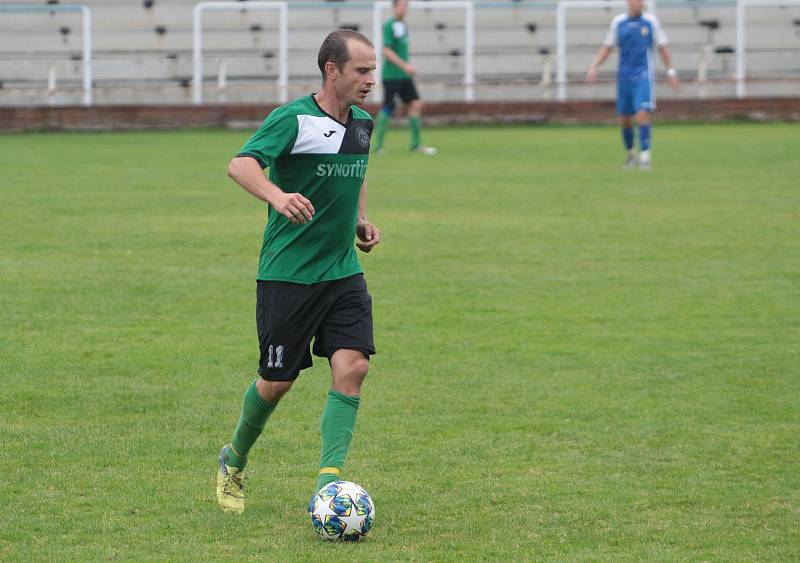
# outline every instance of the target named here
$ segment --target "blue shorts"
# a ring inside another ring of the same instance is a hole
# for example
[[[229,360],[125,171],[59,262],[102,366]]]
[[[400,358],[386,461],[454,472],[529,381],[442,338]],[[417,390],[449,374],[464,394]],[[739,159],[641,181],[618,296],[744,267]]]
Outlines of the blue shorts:
[[[643,110],[649,112],[656,110],[655,98],[652,96],[651,83],[649,80],[639,80],[635,81],[617,80],[617,93],[616,110],[618,115],[635,115],[638,111]]]

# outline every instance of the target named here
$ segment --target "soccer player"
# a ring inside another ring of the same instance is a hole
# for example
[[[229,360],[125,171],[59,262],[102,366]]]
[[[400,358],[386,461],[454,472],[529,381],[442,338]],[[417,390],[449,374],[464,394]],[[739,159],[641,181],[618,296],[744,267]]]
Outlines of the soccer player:
[[[395,108],[395,98],[399,97],[408,107],[408,116],[411,141],[410,145],[411,151],[427,155],[436,155],[436,148],[421,145],[421,119],[423,104],[420,99],[413,80],[416,70],[409,62],[408,41],[408,26],[404,20],[407,10],[407,0],[393,0],[393,17],[387,20],[383,27],[383,49],[384,63],[382,71],[382,79],[384,91],[384,102],[376,120],[374,151],[379,154],[383,152],[384,140],[388,125]]]
[[[656,16],[650,13],[643,13],[643,0],[627,0],[628,11],[615,17],[611,22],[605,40],[587,74],[587,81],[591,83],[596,81],[598,69],[609,55],[612,48],[616,46],[620,50],[617,78],[617,92],[616,111],[621,117],[622,136],[627,153],[624,168],[636,167],[637,159],[634,150],[634,134],[633,127],[634,117],[639,129],[639,167],[648,171],[651,167],[651,128],[650,113],[656,109],[655,98],[655,71],[652,54],[656,47],[667,69],[667,76],[674,91],[678,88],[677,72],[672,65],[666,37]]]
[[[269,205],[258,270],[256,316],[260,350],[259,376],[246,390],[239,420],[231,441],[220,452],[216,496],[223,512],[240,513],[244,510],[244,471],[252,447],[283,396],[291,388],[300,371],[313,365],[309,348],[313,337],[313,354],[327,358],[333,375],[321,422],[321,460],[315,491],[338,479],[350,445],[360,402],[361,385],[368,371],[370,355],[374,354],[371,298],[353,245],[368,253],[381,241],[381,232],[367,218],[367,184],[365,179],[372,128],[371,115],[361,108],[375,82],[376,54],[371,41],[356,31],[341,29],[330,33],[322,44],[317,58],[323,81],[320,90],[273,110],[228,166],[228,175],[244,189]],[[269,180],[262,170],[269,166]]]

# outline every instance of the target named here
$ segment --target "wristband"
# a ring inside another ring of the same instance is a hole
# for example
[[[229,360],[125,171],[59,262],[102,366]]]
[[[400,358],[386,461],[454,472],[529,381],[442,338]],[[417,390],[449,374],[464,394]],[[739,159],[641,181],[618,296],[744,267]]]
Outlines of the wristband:
[[[677,72],[675,68],[669,68],[666,73],[669,78],[676,78],[677,76]]]

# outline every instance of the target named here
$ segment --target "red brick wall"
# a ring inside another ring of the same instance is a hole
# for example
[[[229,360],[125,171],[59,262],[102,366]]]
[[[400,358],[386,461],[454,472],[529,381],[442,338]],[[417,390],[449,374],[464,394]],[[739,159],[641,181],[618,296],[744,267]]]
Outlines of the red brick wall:
[[[251,127],[262,120],[274,106],[260,105],[202,106],[104,106],[88,108],[80,107],[0,107],[0,132],[9,132],[33,130],[171,129],[193,127],[228,127],[240,125]],[[571,102],[480,102],[471,104],[452,102],[426,104],[426,121],[440,123],[524,122],[583,123],[603,123],[616,121],[613,101],[575,101]],[[657,120],[712,121],[735,119],[790,121],[800,121],[800,98],[754,98],[745,100],[727,99],[679,100],[659,101]],[[369,106],[368,110],[375,112],[378,106]]]

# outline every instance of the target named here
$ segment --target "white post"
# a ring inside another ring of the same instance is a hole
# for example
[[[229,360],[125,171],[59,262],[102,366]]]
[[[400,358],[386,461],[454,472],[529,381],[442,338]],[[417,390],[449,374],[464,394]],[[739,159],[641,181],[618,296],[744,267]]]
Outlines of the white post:
[[[465,100],[469,102],[474,101],[474,5],[472,1],[452,0],[410,0],[408,4],[409,8],[465,9],[465,70],[463,79]],[[374,3],[373,12],[373,43],[376,49],[376,87],[374,91],[376,100],[382,101],[382,94],[381,79],[383,42],[381,13],[383,9],[390,7],[392,3],[388,0],[379,0]]]
[[[465,27],[465,75],[464,79],[465,85],[465,101],[472,102],[475,100],[474,51],[474,6],[472,2],[466,2]]]
[[[549,53],[543,56],[542,66],[541,70],[542,76],[539,86],[541,99],[546,100],[550,100],[552,96],[552,90],[551,86],[553,82],[553,64],[552,57]]]
[[[225,103],[227,100],[226,94],[227,86],[227,68],[225,59],[221,59],[218,66],[217,84],[218,100],[221,103]]]
[[[745,0],[738,0],[736,8],[736,98],[743,99],[746,95],[746,86],[745,82],[746,70],[746,60],[745,56],[746,46],[745,20],[746,16],[746,4]]]
[[[382,89],[382,75],[383,57],[382,53],[383,47],[383,37],[381,21],[381,9],[386,6],[390,5],[390,2],[384,2],[376,1],[373,6],[373,41],[376,51],[376,65],[375,76],[376,84],[374,90],[374,98],[378,103],[382,103],[383,94]]]
[[[56,87],[56,72],[55,63],[50,63],[48,70],[48,94],[52,95],[55,91]]]
[[[202,9],[203,4],[199,3],[193,7],[193,78],[192,82],[193,90],[193,103],[199,106],[202,102],[202,35],[201,31],[202,25]]]
[[[288,102],[288,6],[287,2],[281,2],[279,10],[279,76],[278,80],[279,90],[279,99],[280,103],[284,103]]]
[[[556,22],[556,37],[557,45],[556,49],[557,65],[556,77],[557,93],[557,101],[565,101],[567,97],[566,72],[566,4],[560,1],[557,5]]]
[[[288,101],[288,3],[284,1],[255,1],[244,4],[236,1],[211,1],[197,3],[193,9],[193,102],[197,105],[202,104],[203,94],[202,33],[202,16],[204,11],[269,10],[279,10],[279,74],[278,78],[279,100],[282,104]]]
[[[541,71],[542,75],[540,83],[541,88],[546,91],[551,86],[552,82],[552,58],[550,54],[543,55],[542,67]]]
[[[83,70],[83,106],[91,106],[93,102],[93,83],[91,58],[92,48],[92,39],[91,10],[86,6],[82,6],[81,10],[83,17],[83,54],[82,58]]]
[[[48,70],[48,79],[47,83],[48,99],[48,104],[52,106],[54,103],[56,87],[57,82],[56,79],[56,72],[55,63],[50,63]]]
[[[221,59],[218,66],[218,77],[217,84],[218,90],[225,90],[227,87],[227,67],[225,59]]]
[[[708,68],[711,57],[712,47],[711,43],[703,46],[703,53],[698,64],[697,82],[698,84],[698,97],[702,99],[707,98],[707,84]]]

